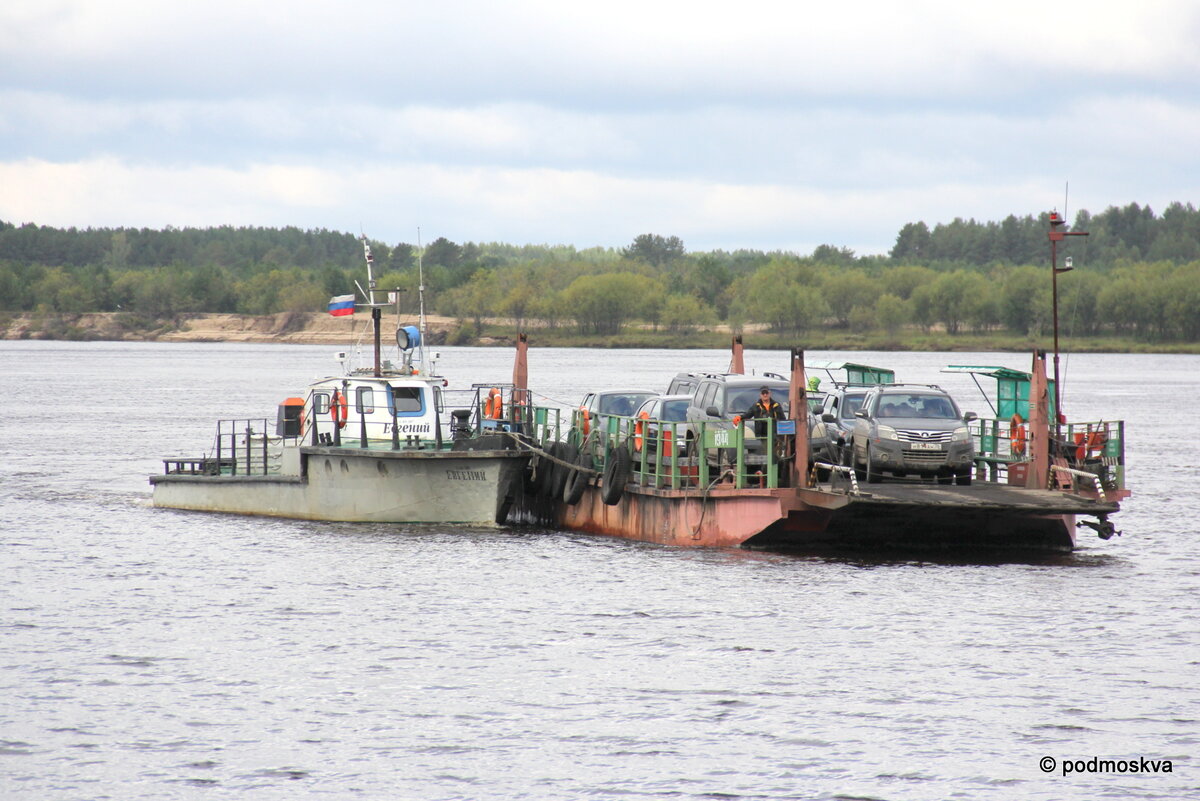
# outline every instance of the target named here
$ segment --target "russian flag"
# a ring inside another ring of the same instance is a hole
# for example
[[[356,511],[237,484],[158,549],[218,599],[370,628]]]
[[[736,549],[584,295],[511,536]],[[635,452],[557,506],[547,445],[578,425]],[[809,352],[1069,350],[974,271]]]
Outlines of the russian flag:
[[[335,296],[331,298],[328,307],[329,314],[333,316],[345,316],[354,314],[355,310],[354,306],[355,298],[355,294],[346,294],[348,295]]]

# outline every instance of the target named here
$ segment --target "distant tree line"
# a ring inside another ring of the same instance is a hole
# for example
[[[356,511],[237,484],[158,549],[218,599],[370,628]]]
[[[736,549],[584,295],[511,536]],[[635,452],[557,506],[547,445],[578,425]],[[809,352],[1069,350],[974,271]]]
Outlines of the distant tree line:
[[[765,324],[773,331],[798,334],[819,326],[896,334],[907,325],[950,333],[1003,331],[1031,335],[1045,334],[1051,321],[1048,220],[1045,214],[984,223],[959,219],[930,228],[923,222],[905,224],[888,256],[856,256],[852,250],[824,244],[808,255],[753,250],[688,252],[679,237],[643,233],[622,249],[492,243],[456,243],[441,237],[419,249],[414,244],[370,241],[379,288],[399,288],[413,307],[421,263],[430,311],[456,316],[466,328],[481,332],[486,318],[507,317],[521,327],[533,319],[595,335],[615,335],[633,321],[676,333],[719,322]],[[0,311],[57,314],[116,310],[150,322],[193,312],[260,314],[321,310],[330,296],[350,292],[363,277],[362,245],[353,234],[320,230],[218,227],[205,229],[62,229],[0,222]],[[1153,342],[1200,342],[1200,212],[1176,202],[1160,216],[1135,204],[1094,215],[1078,211],[1072,227],[1091,236],[1072,238],[1060,253],[1073,256],[1076,269],[1059,277],[1060,320],[1064,334],[1130,336]]]
[[[991,264],[1038,264],[1046,259],[1047,214],[1019,217],[1011,215],[999,222],[979,222],[957,218],[953,222],[929,228],[923,221],[902,226],[890,255],[892,260],[908,263],[948,263],[958,266],[985,266]],[[1084,210],[1077,213],[1072,228],[1090,233],[1078,250],[1090,265],[1109,267],[1128,261],[1169,261],[1182,263],[1200,259],[1200,213],[1190,204],[1171,203],[1160,217],[1149,208],[1134,203],[1122,208],[1112,207],[1095,216]]]

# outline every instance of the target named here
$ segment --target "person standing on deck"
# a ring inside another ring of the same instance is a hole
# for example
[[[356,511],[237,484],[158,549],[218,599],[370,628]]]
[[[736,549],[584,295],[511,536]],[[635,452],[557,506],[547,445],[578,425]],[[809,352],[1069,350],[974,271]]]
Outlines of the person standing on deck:
[[[744,419],[755,419],[755,436],[760,437],[765,437],[767,433],[767,420],[772,419],[779,421],[784,419],[783,409],[779,402],[773,399],[770,390],[767,386],[761,386],[759,400],[743,415]]]

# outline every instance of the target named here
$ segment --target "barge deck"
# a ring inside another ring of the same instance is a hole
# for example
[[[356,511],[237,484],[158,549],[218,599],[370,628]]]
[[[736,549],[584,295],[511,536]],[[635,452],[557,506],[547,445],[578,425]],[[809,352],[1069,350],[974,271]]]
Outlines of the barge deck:
[[[612,419],[606,429],[573,443],[571,450],[583,458],[567,458],[565,465],[587,464],[595,468],[582,491],[565,493],[556,518],[562,528],[668,545],[692,547],[738,547],[780,550],[941,550],[1070,551],[1075,547],[1077,524],[1093,528],[1104,540],[1117,533],[1108,519],[1130,493],[1124,487],[1124,431],[1122,422],[1079,424],[1094,432],[1105,426],[1104,456],[1065,447],[1075,434],[1057,435],[1048,420],[1044,354],[1035,352],[1028,448],[1015,449],[995,433],[999,426],[995,420],[973,419],[973,438],[980,443],[972,482],[952,484],[908,479],[860,484],[855,470],[844,465],[812,464],[796,469],[796,454],[808,453],[807,427],[798,421],[772,431],[754,456],[745,447],[748,435],[742,424],[731,433],[643,420],[642,425],[663,427],[655,454],[640,449],[639,421]],[[790,409],[806,409],[803,352],[793,350]]]

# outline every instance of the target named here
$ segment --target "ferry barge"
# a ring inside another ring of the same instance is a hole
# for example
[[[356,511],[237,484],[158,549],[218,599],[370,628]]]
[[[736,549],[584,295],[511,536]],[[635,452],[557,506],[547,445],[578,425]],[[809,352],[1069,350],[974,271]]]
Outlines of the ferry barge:
[[[857,421],[854,425],[856,447],[842,450],[841,465],[796,458],[810,452],[805,412],[809,409],[803,351],[792,350],[787,421],[767,421],[766,442],[747,449],[756,434],[743,423],[717,428],[701,420],[685,423],[609,418],[606,426],[564,446],[579,468],[565,483],[557,520],[564,528],[670,545],[786,549],[957,549],[1069,551],[1075,547],[1077,526],[1089,527],[1105,540],[1118,533],[1109,518],[1130,493],[1125,486],[1125,429],[1123,421],[1066,422],[1059,399],[1057,275],[1072,268],[1057,266],[1058,244],[1087,233],[1067,230],[1061,215],[1049,213],[1054,333],[1053,382],[1048,379],[1045,352],[1034,352],[1030,373],[999,368],[951,368],[990,375],[998,381],[998,402],[990,419],[965,412],[956,431],[944,433],[960,452],[963,439],[971,439],[970,462],[948,464],[950,445],[936,444],[930,431],[920,432],[924,440],[907,445],[908,433],[889,426],[888,436],[898,442],[863,440]],[[888,446],[901,467],[933,465],[932,457],[943,450],[937,480],[881,483],[871,451]],[[740,340],[735,339],[731,371],[744,373]],[[873,370],[860,383],[882,385],[885,371]],[[651,447],[645,431],[657,432]],[[952,469],[954,486],[942,474]]]
[[[1116,532],[1108,518],[1129,493],[1124,487],[1124,425],[1118,421],[1068,425],[1065,439],[1056,443],[1050,420],[1044,353],[1034,353],[1022,451],[1014,451],[1005,420],[978,417],[969,421],[977,449],[974,480],[964,487],[917,481],[860,485],[854,469],[845,465],[796,463],[795,454],[807,453],[807,426],[793,418],[769,425],[766,447],[749,454],[745,422],[730,430],[711,430],[703,424],[653,422],[662,432],[654,452],[638,447],[639,420],[610,418],[606,429],[579,442],[580,463],[593,467],[592,476],[567,481],[557,523],[568,529],[675,546],[734,547],[809,551],[878,549],[907,551],[933,549],[1069,551],[1075,547],[1077,521],[1092,528],[1106,540]],[[792,351],[788,410],[808,409],[803,351]],[[1094,445],[1103,440],[1102,456],[1073,444],[1081,432]],[[828,480],[816,480],[828,470]]]

